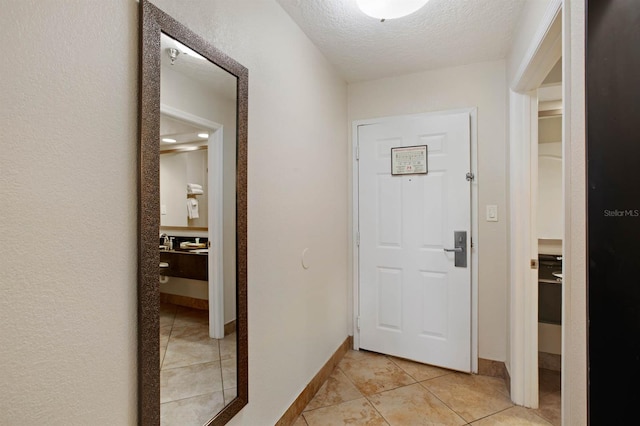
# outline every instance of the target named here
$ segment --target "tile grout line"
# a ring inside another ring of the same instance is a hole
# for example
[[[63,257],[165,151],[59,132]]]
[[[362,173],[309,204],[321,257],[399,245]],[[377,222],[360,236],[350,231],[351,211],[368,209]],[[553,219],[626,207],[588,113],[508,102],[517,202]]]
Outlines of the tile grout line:
[[[454,409],[426,386],[427,382],[447,376],[454,376],[456,372],[450,372],[420,381],[401,366],[391,356],[383,354],[378,354],[391,361],[391,363],[414,381],[414,383],[399,386],[369,395],[362,392],[349,374],[338,365],[335,367],[334,371],[339,371],[358,392],[374,409],[386,424],[390,424],[383,414],[378,409],[371,400],[372,396],[380,395],[392,391],[408,387],[417,383],[444,406],[457,416],[466,425],[470,425],[475,422],[492,417],[518,406],[513,404],[510,406],[470,421],[467,421],[465,417]],[[321,408],[335,407],[347,402],[355,400],[360,398],[342,401],[341,402],[315,408],[312,410],[304,410],[301,414],[302,419],[307,426],[309,425],[304,414],[314,411]],[[532,415],[546,423],[553,425],[553,421],[545,416],[537,410],[532,409],[528,409]],[[356,361],[356,365],[362,365],[362,359],[355,359],[351,361]]]
[[[353,381],[349,375],[341,369],[338,364],[336,368],[340,369],[343,374],[352,384],[360,393],[365,399],[374,409],[389,426],[391,424],[386,418],[376,407],[369,398],[369,395],[364,394]],[[381,354],[390,361],[397,367],[415,381],[414,383],[410,384],[411,385],[418,383],[416,379],[412,376],[390,359],[387,355]],[[386,392],[408,386],[410,385],[402,385],[395,388],[386,390],[378,393],[379,394]],[[338,403],[333,405],[339,405]]]
[[[471,422],[466,420],[466,418],[464,417],[452,407],[443,400],[435,393],[425,386],[424,382],[430,381],[440,377],[445,377],[443,376],[439,376],[419,382],[418,382],[422,388],[423,388],[439,401],[446,407],[454,413],[468,424],[472,423]]]
[[[169,335],[167,339],[167,344],[164,349],[164,352],[162,357],[162,361],[160,367],[160,371],[163,371],[163,367],[170,340],[171,340],[171,336],[175,322],[175,318],[177,313],[177,308],[175,308],[173,312],[173,314],[171,324],[171,328],[169,332]]]
[[[166,359],[166,355],[168,351],[169,345],[172,341],[173,331],[176,331],[195,326],[199,328],[204,327],[205,329],[207,325],[197,322],[176,326],[176,320],[179,318],[188,321],[190,320],[189,316],[180,317],[180,307],[176,307],[171,314],[172,319],[170,324],[171,326],[167,340],[167,344],[164,351],[164,355],[161,364],[161,371],[168,371],[203,365],[216,363],[219,364],[218,371],[220,375],[220,389],[212,392],[206,392],[188,396],[183,398],[174,399],[169,401],[161,402],[161,404],[167,404],[179,401],[183,401],[208,395],[221,394],[223,404],[226,405],[225,400],[225,391],[228,392],[233,388],[225,389],[224,384],[224,380],[222,372],[222,362],[234,358],[230,357],[223,360],[221,353],[220,342],[216,339],[216,344],[218,359],[192,363],[187,365],[177,366],[169,368],[162,368]],[[173,339],[173,343],[177,340]]]
[[[414,384],[418,384],[430,394],[439,401],[453,413],[463,420],[466,425],[470,424],[463,416],[447,404],[441,399],[433,392],[422,383],[424,382],[449,375],[454,374],[453,372],[444,374],[426,380],[420,381],[404,369],[399,365],[389,356],[386,357],[395,365],[416,381]],[[406,385],[402,387],[410,386]]]
[[[410,385],[412,385],[417,383],[424,389],[432,395],[446,407],[450,410],[456,415],[468,424],[471,424],[463,416],[451,407],[422,383],[439,377],[443,377],[449,375],[456,374],[453,372],[449,373],[429,379],[422,381],[418,381],[415,377],[410,374],[393,360],[392,357],[384,354],[380,354],[390,361],[397,367],[414,380],[416,381]],[[410,386],[408,385],[404,385],[391,389],[390,389],[377,393],[380,394],[393,390],[399,389],[403,387]],[[375,405],[369,400],[368,395],[363,395],[375,409]],[[350,381],[351,379],[347,374],[343,372]],[[387,421],[381,413],[379,414]]]
[[[182,401],[190,399],[207,395],[212,395],[216,393],[221,393],[224,391],[216,391],[214,392],[210,392],[189,396],[185,397],[163,402],[161,402],[161,405],[175,402]],[[224,394],[223,397],[224,399]]]

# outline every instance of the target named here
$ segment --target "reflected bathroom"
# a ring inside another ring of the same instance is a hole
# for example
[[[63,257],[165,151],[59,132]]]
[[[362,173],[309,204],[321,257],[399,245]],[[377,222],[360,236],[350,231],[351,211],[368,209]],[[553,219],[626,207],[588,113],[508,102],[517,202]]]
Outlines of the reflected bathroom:
[[[159,273],[160,306],[160,424],[185,426],[206,424],[237,396],[236,292],[235,257],[236,252],[235,205],[236,141],[236,79],[187,47],[162,33],[161,40],[162,55],[160,100],[159,171],[160,186]]]
[[[561,402],[562,392],[561,377],[562,355],[562,323],[563,249],[564,219],[562,187],[562,117],[563,113],[562,90],[562,59],[559,59],[544,81],[538,91],[537,198],[536,214],[538,245],[538,354],[539,376],[539,411],[554,424],[561,424]]]

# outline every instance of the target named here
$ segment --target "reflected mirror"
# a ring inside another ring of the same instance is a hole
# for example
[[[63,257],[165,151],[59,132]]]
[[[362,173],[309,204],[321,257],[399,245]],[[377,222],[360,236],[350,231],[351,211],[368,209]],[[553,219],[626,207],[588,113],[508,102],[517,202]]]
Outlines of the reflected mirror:
[[[246,138],[247,70],[147,1],[141,3],[142,26],[140,124],[140,193],[139,296],[140,424],[186,425],[224,424],[247,403],[246,260]]]

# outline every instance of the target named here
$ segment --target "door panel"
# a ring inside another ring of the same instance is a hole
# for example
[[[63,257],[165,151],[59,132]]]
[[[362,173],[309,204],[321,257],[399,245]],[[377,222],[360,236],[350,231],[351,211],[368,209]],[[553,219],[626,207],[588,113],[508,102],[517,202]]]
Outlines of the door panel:
[[[640,174],[637,169],[640,156],[640,105],[638,97],[640,90],[640,4],[635,0],[618,1],[588,0],[587,5],[586,76],[587,135],[587,236],[588,260],[587,266],[588,350],[588,412],[590,425],[615,425],[633,422],[640,399],[640,282],[638,277],[640,253]],[[568,301],[573,315],[585,314],[575,304],[575,296]]]
[[[359,158],[358,171],[360,254],[359,264],[360,348],[463,371],[471,371],[471,292],[470,243],[466,248],[468,268],[454,267],[454,254],[443,251],[454,246],[454,231],[466,231],[470,242],[470,185],[465,174],[470,171],[470,121],[468,113],[451,114],[401,117],[358,127]],[[428,145],[428,174],[391,176],[391,147]]]

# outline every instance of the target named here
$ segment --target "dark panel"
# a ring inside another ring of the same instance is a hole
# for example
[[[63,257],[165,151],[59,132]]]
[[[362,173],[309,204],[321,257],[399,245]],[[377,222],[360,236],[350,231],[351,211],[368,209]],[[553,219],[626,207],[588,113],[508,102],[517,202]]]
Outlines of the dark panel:
[[[586,63],[588,192],[588,314],[589,416],[591,425],[627,424],[635,415],[640,397],[640,98],[640,0],[589,0],[587,6],[587,59]]]
[[[173,251],[160,251],[160,262],[165,262],[169,266],[159,269],[159,274],[172,277],[178,277],[197,280],[208,281],[208,254],[197,254],[185,252]]]

